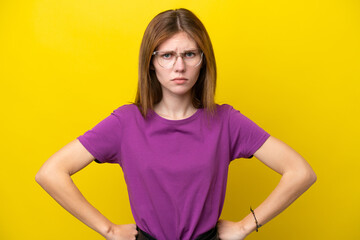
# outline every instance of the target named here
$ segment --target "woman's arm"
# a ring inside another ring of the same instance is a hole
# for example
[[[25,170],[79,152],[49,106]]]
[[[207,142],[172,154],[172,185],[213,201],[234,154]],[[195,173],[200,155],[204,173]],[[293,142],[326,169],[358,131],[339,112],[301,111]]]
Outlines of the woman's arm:
[[[111,222],[87,201],[73,182],[70,175],[72,175],[91,163],[95,159],[83,146],[76,138],[53,155],[45,162],[36,175],[35,179],[48,194],[52,196],[61,206],[85,224],[108,239],[135,239],[134,237],[137,232],[135,224],[123,225],[116,225]],[[119,231],[124,228],[124,234],[126,238],[121,238]],[[111,236],[116,229],[118,237]]]
[[[254,210],[259,225],[263,225],[283,211],[312,185],[317,179],[316,175],[310,166],[303,157],[285,143],[272,136],[270,136],[266,142],[253,154],[257,158],[270,168],[282,175],[280,182],[268,197]],[[222,225],[222,230],[224,234],[231,229],[239,234],[235,234],[243,238],[256,229],[256,226],[253,214],[249,213],[246,217],[239,222],[233,224],[224,220],[220,220],[219,224]],[[224,236],[220,239],[227,239],[227,236]],[[219,232],[221,234],[220,229]]]

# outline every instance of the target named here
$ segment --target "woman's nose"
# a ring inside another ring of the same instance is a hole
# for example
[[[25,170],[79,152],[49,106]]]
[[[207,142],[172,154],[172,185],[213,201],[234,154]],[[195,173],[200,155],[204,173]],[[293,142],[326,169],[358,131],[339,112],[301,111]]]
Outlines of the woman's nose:
[[[174,66],[174,70],[177,71],[184,71],[185,69],[185,63],[182,57],[180,56],[179,55],[175,61]]]

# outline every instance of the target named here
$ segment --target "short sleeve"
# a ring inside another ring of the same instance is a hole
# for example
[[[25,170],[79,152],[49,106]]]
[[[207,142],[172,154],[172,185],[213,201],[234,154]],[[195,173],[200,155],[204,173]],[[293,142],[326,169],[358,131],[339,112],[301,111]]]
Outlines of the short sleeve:
[[[119,119],[115,114],[115,110],[113,113],[104,119],[96,125],[90,130],[81,135],[77,138],[86,149],[94,156],[97,163],[106,163],[104,162],[113,163],[118,163],[119,149],[121,131]]]
[[[261,147],[270,136],[270,134],[268,133],[251,120],[235,109],[231,106],[229,113],[229,129],[231,149],[231,161],[238,158],[252,158],[254,153]]]

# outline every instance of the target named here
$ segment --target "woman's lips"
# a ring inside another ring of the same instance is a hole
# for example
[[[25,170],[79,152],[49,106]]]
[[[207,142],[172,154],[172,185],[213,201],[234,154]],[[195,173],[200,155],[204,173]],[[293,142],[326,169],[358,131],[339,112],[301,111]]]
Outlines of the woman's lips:
[[[182,84],[186,82],[188,79],[186,78],[175,78],[171,80],[178,84]]]

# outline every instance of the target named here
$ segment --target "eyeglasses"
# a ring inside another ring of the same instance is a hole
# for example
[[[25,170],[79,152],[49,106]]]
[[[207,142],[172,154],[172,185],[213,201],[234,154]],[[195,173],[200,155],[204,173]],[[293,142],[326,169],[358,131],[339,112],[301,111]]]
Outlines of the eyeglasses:
[[[172,68],[179,57],[181,57],[184,62],[187,66],[194,67],[195,67],[199,66],[202,61],[203,56],[203,52],[202,52],[198,49],[194,49],[196,50],[188,50],[184,52],[179,54],[174,51],[154,51],[153,54],[157,60],[158,64],[162,67],[168,69]]]

